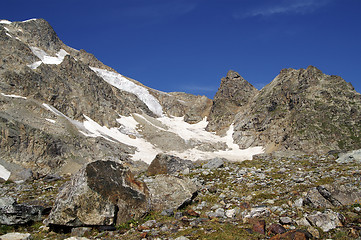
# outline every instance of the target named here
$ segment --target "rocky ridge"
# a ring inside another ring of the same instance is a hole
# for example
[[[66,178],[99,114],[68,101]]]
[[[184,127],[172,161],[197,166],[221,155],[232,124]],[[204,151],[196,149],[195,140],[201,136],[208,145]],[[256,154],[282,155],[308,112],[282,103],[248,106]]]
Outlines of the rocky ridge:
[[[292,69],[285,69],[269,84],[262,89],[249,103],[248,107],[238,112],[234,122],[235,132],[233,136],[235,142],[243,148],[260,145],[264,146],[267,152],[278,150],[293,150],[311,153],[326,153],[332,150],[344,151],[361,148],[360,131],[361,95],[355,91],[351,84],[344,81],[341,77],[326,75],[312,65],[305,69],[296,70]]]

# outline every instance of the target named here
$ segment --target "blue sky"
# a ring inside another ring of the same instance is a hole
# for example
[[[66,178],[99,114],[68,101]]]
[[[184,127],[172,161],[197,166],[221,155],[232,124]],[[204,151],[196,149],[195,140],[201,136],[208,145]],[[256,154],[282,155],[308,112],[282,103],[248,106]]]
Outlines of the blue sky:
[[[247,80],[259,89],[273,80],[283,68],[305,68],[312,64],[327,74],[341,76],[361,93],[361,0],[139,0],[97,1],[69,0],[57,1],[41,0],[23,1],[13,0],[3,2],[0,11],[0,18],[12,21],[20,21],[32,18],[44,18],[51,24],[64,43],[76,49],[84,49],[93,54],[100,60],[125,75],[133,78],[152,88],[164,91],[180,91],[213,97],[219,86],[221,78],[231,69],[237,71]]]

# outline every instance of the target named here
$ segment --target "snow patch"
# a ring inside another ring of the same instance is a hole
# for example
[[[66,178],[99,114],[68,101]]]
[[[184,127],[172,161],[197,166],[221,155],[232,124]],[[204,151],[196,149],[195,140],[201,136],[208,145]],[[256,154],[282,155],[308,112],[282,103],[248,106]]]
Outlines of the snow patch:
[[[10,34],[6,32],[6,35],[10,37],[11,38],[13,38]]]
[[[54,124],[55,123],[57,122],[55,120],[46,118],[45,120],[46,120]]]
[[[207,141],[216,142],[223,141],[221,137],[213,133],[206,131],[205,129],[208,123],[206,118],[205,118],[201,121],[198,123],[194,124],[190,124],[184,121],[184,117],[163,117],[161,118],[157,118],[161,123],[165,125],[169,128],[168,131],[172,132],[178,135],[182,138],[187,141],[191,139],[196,139],[202,141]]]
[[[9,95],[2,93],[0,94],[6,97],[16,98],[27,99],[27,98],[22,96],[16,95]]]
[[[129,92],[135,94],[139,99],[145,103],[150,110],[158,116],[162,116],[163,114],[162,106],[161,106],[156,98],[152,95],[151,95],[147,89],[130,81],[120,74],[106,70],[93,67],[90,67],[96,74],[108,83],[117,88],[121,90]]]
[[[152,144],[141,138],[130,138],[127,134],[123,133],[117,128],[108,128],[105,126],[101,126],[90,118],[84,114],[85,119],[87,120],[83,122],[84,128],[90,133],[86,133],[82,131],[79,131],[86,136],[91,137],[102,137],[110,141],[114,142],[114,140],[127,145],[132,146],[137,148],[136,152],[132,157],[133,160],[141,160],[149,164],[161,150],[155,148]],[[136,126],[135,121],[130,118],[126,118],[118,121],[124,122],[126,120],[131,120],[130,123],[126,123],[130,128]]]
[[[10,24],[13,22],[6,20],[0,20],[0,24]]]
[[[21,22],[23,22],[23,23],[32,21],[36,21],[38,19],[34,18],[31,18],[33,19],[29,19]]]
[[[34,55],[35,55],[42,60],[40,61],[43,62],[45,64],[55,64],[57,65],[61,63],[66,55],[70,55],[63,49],[59,50],[58,54],[57,52],[55,57],[49,55],[43,50],[39,48],[35,47],[30,47]],[[35,63],[28,65],[31,68],[35,69],[38,68],[34,66],[40,66],[39,62],[35,62]]]
[[[28,67],[32,69],[36,69],[38,67],[42,64],[42,61],[39,61],[35,62],[31,64],[27,65]]]
[[[6,169],[6,168],[1,165],[0,166],[0,178],[4,179],[6,181],[8,180],[11,174],[11,172]]]

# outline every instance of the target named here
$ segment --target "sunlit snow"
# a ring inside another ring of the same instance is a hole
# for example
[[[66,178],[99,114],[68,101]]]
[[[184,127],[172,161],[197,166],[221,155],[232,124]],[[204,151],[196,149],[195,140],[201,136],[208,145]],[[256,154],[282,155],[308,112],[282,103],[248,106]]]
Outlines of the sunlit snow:
[[[54,124],[55,123],[57,122],[55,120],[46,118],[46,120]]]
[[[26,20],[21,22],[25,22],[23,23],[33,21],[38,20],[35,18],[33,18],[31,19]]]
[[[42,61],[36,61],[38,62],[34,62],[33,64],[26,65],[32,69],[36,69],[38,67],[42,64]]]
[[[22,96],[16,95],[14,95],[10,94],[12,95],[8,95],[6,94],[2,93],[0,94],[6,97],[17,98],[26,99],[28,98]]]
[[[133,146],[137,148],[136,153],[132,156],[133,160],[141,160],[147,163],[149,163],[153,160],[156,155],[160,150],[155,148],[153,145],[142,138],[132,138],[125,134],[121,132],[116,128],[108,128],[104,126],[101,126],[97,123],[88,117],[84,115],[87,120],[83,122],[85,129],[91,133],[86,133],[82,131],[80,132],[86,136],[95,137],[102,137],[108,140],[114,141],[115,140],[126,145]],[[129,127],[133,126],[134,127],[136,126],[134,121],[132,119]],[[123,121],[119,120],[121,122]]]
[[[121,74],[93,67],[90,67],[95,73],[106,81],[106,82],[119,89],[125,91],[135,94],[138,98],[146,104],[150,110],[158,116],[162,116],[163,112],[162,107],[159,103],[157,99],[152,95],[151,95],[147,89],[130,81],[123,76]]]
[[[195,147],[178,152],[172,151],[166,153],[194,161],[199,160],[204,160],[216,157],[222,157],[232,161],[239,161],[251,159],[253,155],[263,153],[263,147],[254,147],[246,149],[240,149],[238,145],[233,142],[232,136],[234,132],[233,125],[231,125],[225,137],[221,137],[205,130],[207,123],[206,119],[196,124],[189,124],[183,121],[183,117],[168,117],[162,116],[151,121],[146,117],[139,114],[134,114],[131,116],[121,116],[116,120],[121,126],[117,128],[110,128],[100,125],[84,114],[85,121],[81,122],[71,119],[52,106],[43,103],[44,107],[58,116],[62,116],[68,120],[78,128],[79,132],[88,137],[101,137],[115,144],[118,142],[136,148],[135,154],[132,154],[132,160],[141,160],[149,164],[158,153],[164,152],[143,137],[140,130],[142,124],[149,125],[157,129],[174,133],[186,141],[192,140],[200,144],[205,143],[226,143],[228,148],[225,150],[212,152],[202,151]],[[50,122],[55,123],[55,120],[49,119],[45,119]],[[142,121],[138,122],[140,118]]]
[[[49,55],[43,50],[39,48],[35,47],[30,47],[34,55],[41,59],[41,62],[38,61],[32,64],[31,64],[27,66],[33,69],[36,69],[41,63],[42,62],[45,64],[58,64],[62,63],[63,60],[66,55],[70,55],[63,49],[59,50],[58,54],[57,52],[55,57]]]
[[[13,22],[6,20],[0,20],[0,24],[10,24]]]
[[[6,181],[8,180],[11,174],[11,172],[6,169],[6,168],[1,165],[0,166],[0,178],[4,179]]]

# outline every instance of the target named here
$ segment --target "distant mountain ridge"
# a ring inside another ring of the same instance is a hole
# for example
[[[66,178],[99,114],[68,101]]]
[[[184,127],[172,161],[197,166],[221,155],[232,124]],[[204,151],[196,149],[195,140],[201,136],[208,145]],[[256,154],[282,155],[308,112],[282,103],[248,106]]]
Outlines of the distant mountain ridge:
[[[237,161],[251,159],[252,155],[264,152],[291,150],[306,152],[326,152],[332,150],[338,151],[361,148],[360,134],[361,95],[340,77],[326,75],[312,65],[306,69],[285,69],[269,84],[259,91],[234,71],[229,71],[226,77],[222,78],[220,87],[213,100],[200,96],[177,92],[167,93],[155,90],[124,76],[97,60],[95,56],[83,50],[75,50],[65,45],[45,19],[32,19],[24,22],[11,22],[0,19],[0,116],[0,164],[15,175],[27,168],[42,175],[53,172],[73,173],[86,163],[100,159],[111,159],[119,161],[142,160],[149,163],[158,153],[168,153],[191,160],[206,159],[214,157],[223,157]]]

